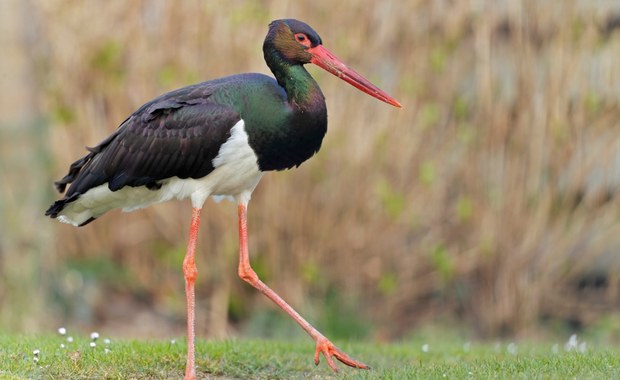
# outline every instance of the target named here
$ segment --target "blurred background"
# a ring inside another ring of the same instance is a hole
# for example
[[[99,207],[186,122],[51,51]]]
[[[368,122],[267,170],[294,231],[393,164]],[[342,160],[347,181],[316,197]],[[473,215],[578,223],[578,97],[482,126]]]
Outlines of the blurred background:
[[[272,1],[146,1],[0,0],[0,332],[51,332],[61,325],[76,330],[96,329],[107,335],[138,338],[183,336],[185,313],[182,266],[191,210],[189,201],[166,203],[128,214],[115,211],[80,229],[43,217],[44,210],[58,197],[51,183],[65,175],[69,165],[114,130],[132,112],[156,95],[196,82],[241,72],[268,72],[261,50],[268,23],[275,18],[299,18],[315,28],[329,49],[404,104],[402,111],[378,102],[316,67],[309,68],[326,94],[330,125],[321,152],[296,170],[266,174],[255,192],[249,211],[251,261],[261,277],[329,337],[383,340],[404,339],[431,326],[445,326],[474,339],[545,337],[565,331],[600,330],[611,342],[620,339],[620,5],[617,1],[495,1],[401,0],[374,2],[318,0],[312,2]],[[263,296],[237,277],[237,232],[235,204],[207,202],[199,242],[197,297],[197,331],[201,337],[260,336],[264,337],[303,336],[303,332]]]

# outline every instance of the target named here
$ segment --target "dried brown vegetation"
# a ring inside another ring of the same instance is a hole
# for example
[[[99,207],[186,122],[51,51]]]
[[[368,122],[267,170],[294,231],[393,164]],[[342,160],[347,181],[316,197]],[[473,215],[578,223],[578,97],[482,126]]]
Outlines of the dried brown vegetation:
[[[33,98],[46,121],[45,139],[33,132],[39,148],[50,150],[36,170],[46,183],[63,175],[68,164],[108,134],[137,107],[158,94],[194,82],[245,71],[267,72],[260,49],[269,20],[294,16],[314,26],[330,49],[405,105],[398,111],[362,94],[317,69],[311,69],[327,96],[331,126],[321,152],[298,170],[267,174],[255,193],[249,212],[251,253],[260,275],[294,305],[300,305],[312,319],[328,320],[329,308],[358,310],[377,337],[398,337],[419,325],[440,318],[460,320],[482,336],[529,333],[547,318],[586,323],[618,310],[620,228],[617,186],[620,182],[620,6],[595,7],[586,2],[434,1],[323,1],[305,4],[278,1],[234,2],[80,2],[53,0],[14,7],[19,20],[31,19],[21,50],[29,51]],[[10,262],[25,254],[31,222],[45,231],[36,243],[42,276],[37,284],[48,290],[29,289],[43,299],[55,299],[38,310],[57,310],[56,317],[129,326],[135,336],[147,321],[165,319],[181,331],[183,314],[181,262],[189,220],[189,203],[172,202],[129,214],[114,212],[81,229],[51,223],[35,212],[20,218],[3,215],[4,233],[13,239],[2,244],[4,273],[11,273]],[[251,312],[271,306],[236,278],[236,223],[233,205],[208,203],[200,243],[198,294],[202,329],[218,337],[249,320]],[[23,198],[14,193],[25,167],[5,165],[7,183],[2,184],[4,209],[16,213]],[[40,213],[52,199],[51,186],[35,194]],[[3,315],[8,324],[24,327],[20,322]],[[14,157],[3,140],[3,155]],[[39,178],[27,184],[46,186]]]

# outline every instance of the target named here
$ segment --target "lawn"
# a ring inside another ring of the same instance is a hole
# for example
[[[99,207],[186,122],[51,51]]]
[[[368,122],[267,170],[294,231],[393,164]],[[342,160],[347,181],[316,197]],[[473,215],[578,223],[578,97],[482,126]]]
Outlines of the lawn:
[[[386,344],[368,343],[340,343],[341,348],[373,367],[369,372],[342,367],[339,374],[332,374],[323,359],[318,368],[313,365],[313,347],[310,341],[287,342],[264,340],[239,340],[211,341],[199,340],[197,347],[197,361],[199,378],[214,379],[421,379],[489,378],[554,379],[574,378],[585,379],[620,378],[620,348],[594,347],[576,342],[539,344],[444,342]],[[63,378],[152,379],[181,378],[183,372],[185,348],[184,341],[134,341],[99,338],[93,348],[89,337],[76,337],[69,343],[66,336],[39,336],[33,337],[2,335],[0,339],[0,379],[40,378],[49,379]]]

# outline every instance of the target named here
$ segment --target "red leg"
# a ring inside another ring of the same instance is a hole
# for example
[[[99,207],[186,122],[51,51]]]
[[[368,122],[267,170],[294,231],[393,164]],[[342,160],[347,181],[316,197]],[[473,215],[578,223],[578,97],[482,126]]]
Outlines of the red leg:
[[[241,202],[238,206],[239,237],[240,243],[240,252],[238,272],[240,277],[245,281],[249,283],[264,294],[296,321],[310,336],[316,343],[316,349],[314,359],[316,365],[318,366],[321,352],[325,357],[329,365],[335,372],[339,372],[332,358],[334,357],[346,365],[357,368],[365,369],[369,369],[368,366],[351,358],[345,353],[339,349],[309,323],[277,294],[260,280],[255,272],[250,265],[247,240],[247,204]]]
[[[196,379],[195,362],[195,293],[194,286],[197,275],[197,270],[195,262],[195,249],[199,230],[201,209],[194,207],[192,210],[192,215],[189,238],[185,257],[183,263],[183,270],[185,279],[187,312],[187,343],[188,345],[186,366],[184,380],[190,380]]]

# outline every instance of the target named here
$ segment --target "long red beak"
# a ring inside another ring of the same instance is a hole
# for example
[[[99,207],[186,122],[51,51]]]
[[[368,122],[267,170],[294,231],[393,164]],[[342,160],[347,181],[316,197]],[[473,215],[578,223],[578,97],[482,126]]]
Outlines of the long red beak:
[[[311,62],[340,78],[362,91],[382,101],[399,108],[403,108],[400,103],[385,92],[374,85],[355,71],[347,66],[327,49],[320,44],[307,50],[312,56]]]

